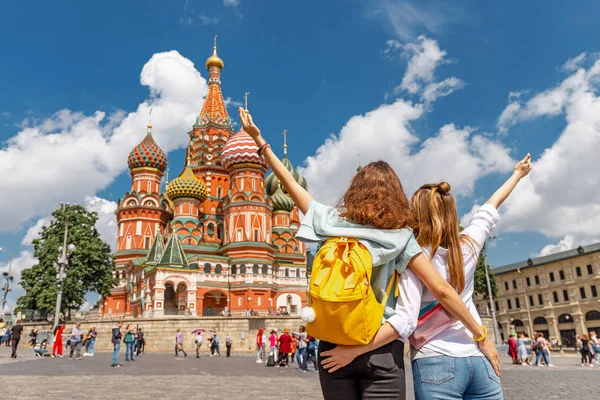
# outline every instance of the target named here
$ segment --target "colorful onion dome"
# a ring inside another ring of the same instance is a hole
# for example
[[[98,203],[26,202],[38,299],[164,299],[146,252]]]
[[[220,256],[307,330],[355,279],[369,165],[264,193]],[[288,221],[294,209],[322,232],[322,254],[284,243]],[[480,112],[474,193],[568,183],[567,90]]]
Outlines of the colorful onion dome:
[[[152,126],[148,124],[148,131],[146,136],[130,153],[128,159],[128,165],[130,169],[146,167],[152,168],[156,168],[164,172],[167,166],[167,159],[164,152],[155,142],[152,136],[151,131]]]
[[[217,51],[216,42],[213,48],[213,54],[206,61],[206,67],[208,71],[211,67],[218,67],[219,69],[223,69],[224,65],[224,63],[222,59],[217,55]]]
[[[294,168],[285,152],[282,161],[283,164],[293,176],[297,183],[299,183],[307,191],[307,182],[305,178]],[[280,183],[278,178],[276,177],[274,173],[268,175],[265,181],[265,188],[266,192],[269,196],[273,196],[277,189]],[[288,192],[284,189],[286,188],[282,188],[283,192],[286,193]]]
[[[294,204],[291,198],[283,192],[280,184],[273,195],[269,197],[272,199],[273,207],[273,211],[285,211],[290,212],[294,209]]]
[[[198,199],[202,202],[207,198],[207,189],[204,182],[196,177],[190,165],[188,164],[179,176],[167,185],[166,194],[169,200],[173,200],[182,197],[190,197]]]
[[[257,152],[258,148],[253,139],[242,129],[230,137],[224,147],[221,156],[222,165],[229,169],[233,165],[248,163],[260,165],[268,169],[268,165],[263,157],[259,156]]]

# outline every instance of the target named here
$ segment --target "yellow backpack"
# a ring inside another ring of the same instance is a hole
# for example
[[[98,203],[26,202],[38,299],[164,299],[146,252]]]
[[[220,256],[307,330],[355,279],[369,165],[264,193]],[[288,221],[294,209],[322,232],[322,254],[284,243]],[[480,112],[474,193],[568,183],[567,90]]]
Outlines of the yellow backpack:
[[[368,344],[372,339],[381,326],[384,310],[384,306],[389,295],[396,273],[391,278],[382,302],[378,302],[370,284],[372,273],[372,257],[368,250],[358,240],[351,238],[338,237],[328,239],[316,254],[312,268],[309,291],[309,305],[314,309],[314,320],[307,324],[307,334],[318,339],[340,345],[351,345]]]

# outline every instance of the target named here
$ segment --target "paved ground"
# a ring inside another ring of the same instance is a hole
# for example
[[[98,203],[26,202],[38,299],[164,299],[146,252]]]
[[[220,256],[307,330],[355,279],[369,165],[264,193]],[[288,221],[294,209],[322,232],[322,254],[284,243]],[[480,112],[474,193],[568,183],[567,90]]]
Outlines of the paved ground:
[[[110,353],[99,353],[94,357],[85,357],[81,362],[65,358],[35,358],[31,349],[21,349],[20,356],[17,360],[10,359],[8,348],[0,347],[0,399],[100,399],[120,397],[128,400],[145,399],[222,399],[227,400],[258,399],[297,400],[322,398],[316,373],[300,373],[294,368],[270,368],[254,363],[254,359],[248,356],[211,358],[205,355],[198,359],[192,354],[186,359],[166,354],[148,354],[128,363],[118,369],[110,368]],[[555,368],[541,368],[509,365],[504,358],[502,382],[506,399],[572,399],[583,400],[600,398],[600,368],[581,367],[576,356],[554,356],[553,361]],[[412,393],[408,393],[408,399],[413,399]],[[408,380],[413,379],[408,371]]]

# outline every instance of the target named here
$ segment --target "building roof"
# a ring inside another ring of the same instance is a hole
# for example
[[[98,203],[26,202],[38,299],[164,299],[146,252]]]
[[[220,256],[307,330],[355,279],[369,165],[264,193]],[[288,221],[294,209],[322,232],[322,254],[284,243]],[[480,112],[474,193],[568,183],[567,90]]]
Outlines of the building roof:
[[[152,168],[156,168],[164,172],[167,166],[167,159],[164,152],[155,142],[151,133],[151,125],[148,125],[148,130],[145,137],[130,153],[128,159],[128,165],[130,169],[146,167]]]
[[[157,264],[157,266],[168,266],[181,267],[188,268],[188,261],[177,234],[173,233],[170,237],[165,247],[164,251]]]
[[[257,164],[262,166],[268,169],[268,165],[265,159],[257,153],[258,147],[250,136],[241,128],[238,132],[230,137],[224,147],[222,153],[222,164],[228,169],[237,164]]]
[[[536,267],[547,264],[572,258],[592,253],[600,252],[600,242],[585,246],[580,246],[577,248],[536,258],[531,258],[527,260],[491,269],[495,275],[515,271],[519,269],[523,269]]]
[[[159,230],[145,260],[145,264],[156,264],[163,253],[164,249],[164,245],[163,238]]]

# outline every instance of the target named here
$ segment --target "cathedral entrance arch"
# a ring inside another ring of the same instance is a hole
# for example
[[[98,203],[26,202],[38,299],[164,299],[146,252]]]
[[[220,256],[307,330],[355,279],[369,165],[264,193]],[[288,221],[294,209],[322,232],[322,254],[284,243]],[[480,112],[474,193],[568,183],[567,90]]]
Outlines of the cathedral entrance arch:
[[[218,316],[223,315],[223,312],[228,305],[227,302],[227,296],[224,291],[218,290],[212,290],[204,294],[203,306],[202,315],[207,316]]]

